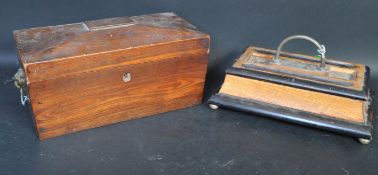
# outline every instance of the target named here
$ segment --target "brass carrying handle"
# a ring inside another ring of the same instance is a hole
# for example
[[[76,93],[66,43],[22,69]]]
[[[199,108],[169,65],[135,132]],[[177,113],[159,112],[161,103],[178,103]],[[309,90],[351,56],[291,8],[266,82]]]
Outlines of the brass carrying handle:
[[[326,50],[324,45],[319,44],[316,40],[308,36],[304,35],[294,35],[286,38],[280,43],[276,51],[276,53],[274,57],[273,56],[273,61],[277,64],[281,63],[280,62],[280,58],[279,60],[280,53],[284,45],[288,42],[292,40],[303,39],[309,41],[315,45],[318,48],[317,51],[320,55],[321,60],[320,63],[320,67],[319,65],[320,70],[326,70],[326,59],[325,54]]]

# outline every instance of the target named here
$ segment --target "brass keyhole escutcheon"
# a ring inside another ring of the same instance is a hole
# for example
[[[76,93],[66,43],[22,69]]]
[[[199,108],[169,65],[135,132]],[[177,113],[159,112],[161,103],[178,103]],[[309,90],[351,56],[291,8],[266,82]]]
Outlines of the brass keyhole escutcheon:
[[[130,81],[131,79],[131,74],[129,73],[124,73],[122,77],[122,78],[125,83]]]

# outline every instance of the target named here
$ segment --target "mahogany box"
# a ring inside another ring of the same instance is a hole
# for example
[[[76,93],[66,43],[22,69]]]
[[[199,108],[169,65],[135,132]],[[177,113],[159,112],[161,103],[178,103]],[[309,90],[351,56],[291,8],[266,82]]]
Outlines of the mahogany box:
[[[21,69],[15,76],[15,83],[20,89],[22,102],[29,101],[33,113],[36,129],[41,140],[69,133],[151,115],[193,106],[201,103],[203,94],[205,78],[207,67],[210,40],[209,35],[200,31],[194,26],[182,18],[173,13],[159,13],[149,15],[104,19],[63,25],[33,28],[14,31],[14,37],[18,52]]]

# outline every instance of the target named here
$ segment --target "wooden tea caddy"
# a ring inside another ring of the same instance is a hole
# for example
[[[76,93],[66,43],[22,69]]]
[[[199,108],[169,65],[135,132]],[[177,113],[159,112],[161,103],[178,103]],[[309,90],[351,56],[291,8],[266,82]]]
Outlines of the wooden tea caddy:
[[[62,25],[34,28],[14,31],[14,36],[19,56],[21,68],[15,76],[15,83],[20,89],[22,103],[30,102],[37,131],[40,139],[45,139],[82,130],[165,112],[201,104],[208,58],[210,40],[209,35],[200,31],[194,26],[182,18],[173,13],[159,13],[148,15],[105,19]]]
[[[357,137],[362,144],[368,144],[372,140],[373,104],[373,96],[371,91],[367,86],[369,75],[369,67],[362,65],[328,59],[325,56],[325,47],[312,38],[304,35],[297,35],[286,38],[282,41],[278,47],[277,51],[254,47],[248,47],[245,51],[226,72],[224,83],[217,94],[212,96],[208,101],[210,108],[215,109],[219,107],[223,107],[241,111],[254,113],[277,119],[317,128]],[[303,39],[309,41],[317,46],[320,59],[306,55],[283,52],[281,50],[285,43],[299,39]]]

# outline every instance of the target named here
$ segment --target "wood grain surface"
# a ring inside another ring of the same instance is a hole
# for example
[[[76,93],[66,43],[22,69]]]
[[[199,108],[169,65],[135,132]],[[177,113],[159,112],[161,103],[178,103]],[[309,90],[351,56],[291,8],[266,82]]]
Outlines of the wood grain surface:
[[[263,102],[285,107],[309,112],[348,121],[361,123],[365,122],[364,111],[366,102],[342,97],[306,90],[276,84],[232,75],[226,75],[225,80],[219,93],[235,96],[241,98],[250,99]]]
[[[141,47],[115,51],[82,56],[43,62],[23,64],[26,71],[27,79],[29,83],[69,76],[74,76],[78,74],[112,68],[114,68],[131,64],[144,63],[146,62],[169,58],[188,52],[208,52],[209,46],[209,37],[205,37],[203,38],[186,40],[169,43],[165,43],[153,45],[149,45]]]
[[[135,64],[112,69],[108,69],[81,74],[77,76],[69,76],[61,78],[29,84],[29,91],[36,124],[40,138],[44,139],[81,130],[119,122],[136,118],[169,111],[191,106],[201,103],[204,85],[207,62],[207,54],[202,52],[182,54],[179,58],[175,57],[168,59],[141,64]],[[125,83],[121,78],[124,73],[131,73],[131,81]]]

